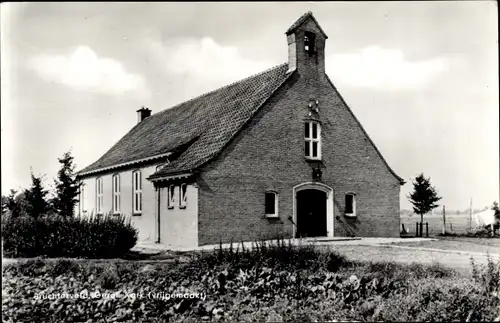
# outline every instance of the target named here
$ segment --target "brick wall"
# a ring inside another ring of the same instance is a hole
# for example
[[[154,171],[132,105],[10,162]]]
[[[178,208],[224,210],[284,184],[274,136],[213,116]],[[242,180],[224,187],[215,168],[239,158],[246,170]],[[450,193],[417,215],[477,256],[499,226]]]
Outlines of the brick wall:
[[[296,31],[297,69],[292,76],[259,111],[218,157],[204,167],[198,180],[199,187],[199,245],[214,243],[276,237],[280,235],[292,237],[292,223],[287,219],[293,213],[293,186],[312,180],[312,167],[318,164],[306,161],[304,157],[304,123],[308,116],[310,99],[319,100],[319,118],[322,124],[322,160],[319,164],[322,169],[322,182],[334,189],[334,235],[345,236],[349,230],[357,236],[399,236],[399,200],[400,182],[388,169],[350,111],[324,73],[324,41],[314,22],[308,21]],[[276,191],[279,195],[279,219],[266,219],[264,215],[264,195],[266,190]],[[306,30],[316,32],[318,55],[310,56],[303,52],[303,35]],[[344,197],[346,192],[355,192],[357,217],[352,220],[344,216]]]

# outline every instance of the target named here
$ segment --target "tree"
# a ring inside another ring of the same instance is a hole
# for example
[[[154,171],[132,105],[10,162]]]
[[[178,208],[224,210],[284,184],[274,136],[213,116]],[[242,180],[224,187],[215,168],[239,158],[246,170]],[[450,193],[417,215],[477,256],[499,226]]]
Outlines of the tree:
[[[46,214],[49,209],[48,203],[46,199],[47,191],[43,187],[42,181],[42,177],[37,177],[31,173],[32,185],[30,189],[25,190],[24,198],[26,202],[26,211],[28,215],[36,218]]]
[[[9,214],[12,217],[18,217],[20,214],[20,205],[17,203],[16,198],[17,191],[11,188],[9,196],[3,196],[2,194],[2,216]]]
[[[423,221],[423,215],[429,212],[440,205],[435,203],[442,199],[438,195],[434,187],[431,186],[430,182],[430,178],[425,178],[422,172],[421,174],[417,176],[413,182],[413,191],[407,197],[413,205],[413,211],[421,216],[421,224]]]
[[[55,196],[52,200],[52,204],[55,212],[64,217],[74,217],[74,207],[78,201],[79,187],[78,182],[74,175],[74,170],[75,168],[74,161],[70,151],[63,154],[62,158],[58,159],[58,160],[61,165],[57,178],[55,181]]]
[[[494,201],[493,203],[493,207],[492,205],[491,210],[494,210],[494,217],[499,220],[500,220],[500,210],[498,202]]]

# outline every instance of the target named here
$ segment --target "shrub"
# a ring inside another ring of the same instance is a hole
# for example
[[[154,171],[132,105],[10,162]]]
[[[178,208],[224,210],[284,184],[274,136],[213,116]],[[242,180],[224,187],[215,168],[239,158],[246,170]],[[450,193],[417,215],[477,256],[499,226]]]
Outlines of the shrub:
[[[35,257],[39,256],[52,257],[108,258],[122,257],[137,243],[137,232],[123,216],[92,216],[90,217],[64,218],[60,217],[46,217],[38,218],[28,217],[10,218],[3,220],[2,233],[3,239],[4,255],[8,257]]]
[[[464,233],[450,233],[452,232],[441,233],[437,234],[437,236],[448,237],[461,237],[482,238],[498,238],[498,235],[493,235],[491,230],[491,226],[488,225],[488,226],[471,229]]]
[[[348,264],[346,258],[336,253],[324,251],[313,245],[293,245],[290,240],[287,242],[283,239],[279,239],[274,242],[259,241],[253,244],[252,248],[245,248],[243,243],[235,248],[232,243],[228,249],[223,249],[222,245],[214,251],[204,252],[194,255],[194,261],[199,268],[211,268],[228,264],[235,270],[242,269],[249,269],[258,266],[281,269],[304,269],[315,270],[324,269],[330,271],[335,271],[342,266]]]

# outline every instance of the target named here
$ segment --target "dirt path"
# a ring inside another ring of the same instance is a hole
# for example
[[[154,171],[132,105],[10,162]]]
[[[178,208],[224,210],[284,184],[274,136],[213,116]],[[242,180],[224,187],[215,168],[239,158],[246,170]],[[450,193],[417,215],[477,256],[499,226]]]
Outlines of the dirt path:
[[[390,245],[368,246],[370,245],[329,245],[327,247],[353,260],[364,261],[391,261],[408,264],[410,263],[433,264],[437,263],[443,266],[452,268],[464,274],[470,274],[472,269],[471,264],[471,256],[476,264],[487,264],[487,259],[485,253],[466,251],[455,251],[404,246]],[[491,258],[495,261],[500,261],[500,254],[491,254]]]

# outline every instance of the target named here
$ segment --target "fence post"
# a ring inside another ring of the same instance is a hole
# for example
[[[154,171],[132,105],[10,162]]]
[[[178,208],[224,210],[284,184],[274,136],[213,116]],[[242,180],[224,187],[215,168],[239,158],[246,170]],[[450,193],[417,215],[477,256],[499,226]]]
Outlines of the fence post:
[[[428,238],[429,237],[428,232],[428,222],[426,222],[426,237]]]
[[[418,231],[419,227],[419,223],[417,220],[416,225],[416,230],[415,233],[416,231],[415,236],[416,237],[420,236],[419,235],[419,229]]]
[[[423,237],[423,222],[420,222],[420,237]]]
[[[443,204],[443,209],[442,213],[443,217],[443,227],[442,234],[445,235],[446,233],[446,218],[445,207]]]

